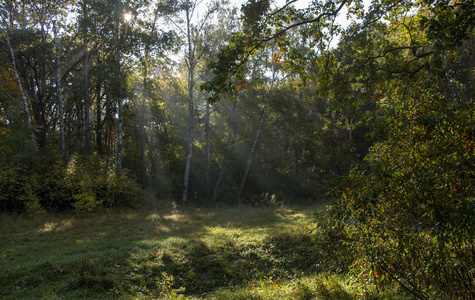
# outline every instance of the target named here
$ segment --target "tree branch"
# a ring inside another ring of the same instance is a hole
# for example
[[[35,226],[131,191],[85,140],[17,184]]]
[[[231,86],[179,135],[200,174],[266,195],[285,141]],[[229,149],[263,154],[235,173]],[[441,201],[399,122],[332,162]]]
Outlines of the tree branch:
[[[290,1],[284,5],[284,6],[277,10],[269,14],[266,15],[268,16],[273,16],[279,13],[285,9],[290,5],[294,3],[300,1],[298,0],[293,0],[291,1]]]
[[[0,88],[8,97],[21,105],[23,105],[23,103],[14,97],[6,91],[3,87],[3,86],[0,85]]]
[[[322,18],[328,16],[328,17],[332,16],[336,16],[340,11],[346,4],[349,0],[343,0],[340,5],[337,9],[331,12],[324,12],[317,16],[316,18],[295,23],[288,26],[266,38],[259,41],[252,47],[248,50],[243,59],[229,75],[230,77],[236,74],[239,68],[243,66],[247,62],[254,51],[258,49],[263,45],[268,42],[284,34],[288,31],[294,28],[308,24],[319,22]]]

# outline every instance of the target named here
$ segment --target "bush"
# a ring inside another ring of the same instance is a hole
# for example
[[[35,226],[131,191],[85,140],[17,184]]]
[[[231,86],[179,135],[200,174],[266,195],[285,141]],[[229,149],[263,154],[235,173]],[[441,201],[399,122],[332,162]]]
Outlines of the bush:
[[[354,266],[354,272],[364,281],[373,280],[381,284],[394,280],[418,298],[473,298],[475,289],[475,215],[474,138],[473,99],[466,102],[446,98],[438,88],[414,86],[412,97],[403,101],[396,99],[392,110],[387,112],[387,140],[374,146],[366,159],[367,167],[355,170],[350,176],[333,218],[346,221],[347,226],[353,229],[354,245],[359,257]]]
[[[125,170],[119,176],[112,167],[95,155],[87,156],[73,156],[68,163],[64,164],[60,158],[54,155],[48,155],[44,153],[39,153],[34,157],[18,161],[0,161],[0,212],[13,212],[17,213],[42,214],[46,212],[71,210],[88,211],[103,207],[123,207],[136,208],[141,202],[145,196],[144,192],[133,179],[132,181]]]
[[[73,156],[68,165],[66,179],[70,188],[73,190],[74,206],[77,210],[92,210],[98,207],[123,207],[136,208],[144,198],[144,191],[139,187],[137,183],[130,179],[125,169],[119,174],[114,170],[113,166],[107,164],[107,163],[96,156],[90,156],[86,157],[78,156]]]
[[[22,212],[26,210],[26,201],[29,195],[31,197],[31,188],[32,180],[28,180],[23,174],[27,173],[25,169],[18,165],[8,164],[10,165],[4,165],[4,167],[0,168],[0,211],[5,212]]]
[[[107,192],[102,200],[104,207],[111,207],[115,206],[120,207],[137,208],[141,203],[145,196],[145,192],[138,186],[138,184],[126,176],[116,176],[110,179],[107,183],[106,188]]]

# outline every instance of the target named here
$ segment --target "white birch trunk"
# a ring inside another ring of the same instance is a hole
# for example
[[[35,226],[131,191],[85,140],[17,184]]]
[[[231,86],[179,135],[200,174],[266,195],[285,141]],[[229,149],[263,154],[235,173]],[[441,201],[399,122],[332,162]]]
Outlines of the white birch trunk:
[[[122,167],[122,159],[123,139],[123,130],[122,109],[122,98],[123,97],[119,96],[118,101],[118,132],[117,153],[117,170],[120,174]]]
[[[89,58],[88,49],[88,44],[87,37],[85,37],[84,44],[85,51],[84,68],[84,83],[85,87],[84,104],[84,125],[85,135],[86,153],[90,153],[91,149],[91,145],[90,122],[90,101],[89,84],[88,75],[89,69],[88,62]]]
[[[192,152],[194,132],[194,122],[193,118],[194,112],[194,97],[193,93],[194,81],[194,68],[195,64],[194,57],[194,53],[191,38],[191,15],[190,13],[191,5],[189,1],[186,10],[187,33],[188,51],[188,58],[189,70],[188,79],[189,121],[188,148],[186,162],[184,177],[184,184],[183,189],[182,202],[187,202],[188,198],[189,178],[191,163]]]
[[[22,96],[23,103],[23,108],[27,117],[27,126],[29,134],[30,139],[33,144],[35,150],[39,149],[38,148],[36,140],[34,134],[32,126],[32,120],[29,108],[29,102],[26,96],[17,70],[14,53],[12,48],[8,34],[5,28],[3,28],[4,34],[5,34],[6,42],[8,47],[12,62],[13,69],[18,85],[20,91]]]
[[[142,186],[145,190],[147,187],[147,173],[146,150],[146,142],[147,138],[145,132],[145,112],[146,108],[147,86],[147,66],[145,62],[144,69],[143,88],[142,97],[143,97],[141,105],[140,126],[139,130],[140,136],[140,147],[142,180]]]

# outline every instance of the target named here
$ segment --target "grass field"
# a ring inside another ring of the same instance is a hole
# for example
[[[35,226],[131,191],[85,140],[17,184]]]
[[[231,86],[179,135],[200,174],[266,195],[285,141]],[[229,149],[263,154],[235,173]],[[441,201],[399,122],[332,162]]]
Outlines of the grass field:
[[[173,202],[161,202],[149,207],[137,210],[116,210],[78,214],[73,213],[38,216],[0,215],[0,298],[9,299],[149,299],[153,298],[214,299],[308,299],[405,298],[396,291],[379,292],[359,286],[343,270],[341,266],[347,264],[345,255],[340,255],[319,230],[314,212],[319,211],[324,213],[327,203],[303,207],[217,207],[209,208],[177,207]]]

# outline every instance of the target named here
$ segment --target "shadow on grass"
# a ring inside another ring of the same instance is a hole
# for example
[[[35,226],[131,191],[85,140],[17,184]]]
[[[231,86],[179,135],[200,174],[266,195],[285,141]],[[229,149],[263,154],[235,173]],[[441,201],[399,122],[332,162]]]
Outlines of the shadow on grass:
[[[109,297],[134,298],[179,293],[190,295],[200,295],[212,292],[220,288],[231,287],[264,278],[294,278],[302,275],[317,273],[329,267],[324,264],[325,258],[315,250],[315,235],[306,229],[312,222],[312,209],[297,210],[288,209],[238,207],[206,209],[164,207],[160,209],[135,211],[116,211],[108,213],[94,213],[83,215],[70,215],[43,217],[34,220],[8,216],[9,220],[2,220],[3,225],[10,220],[10,226],[2,226],[1,271],[0,284],[3,288],[0,296],[7,298],[29,297],[38,298],[86,298]]]

